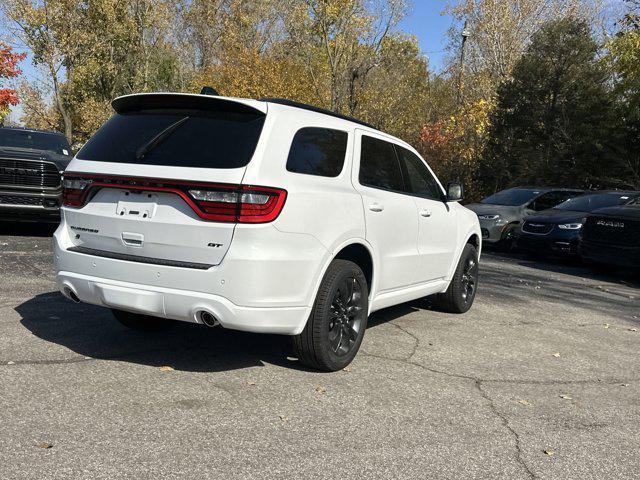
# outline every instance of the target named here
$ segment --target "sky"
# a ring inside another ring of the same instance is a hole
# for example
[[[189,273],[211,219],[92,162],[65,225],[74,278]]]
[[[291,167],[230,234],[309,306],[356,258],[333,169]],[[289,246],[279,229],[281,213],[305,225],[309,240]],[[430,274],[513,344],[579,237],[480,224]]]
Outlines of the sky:
[[[441,69],[444,60],[446,41],[446,34],[452,24],[453,20],[450,16],[440,15],[446,4],[446,0],[414,0],[412,8],[404,20],[400,23],[399,28],[408,33],[417,36],[422,52],[428,56],[431,69],[437,71]]]

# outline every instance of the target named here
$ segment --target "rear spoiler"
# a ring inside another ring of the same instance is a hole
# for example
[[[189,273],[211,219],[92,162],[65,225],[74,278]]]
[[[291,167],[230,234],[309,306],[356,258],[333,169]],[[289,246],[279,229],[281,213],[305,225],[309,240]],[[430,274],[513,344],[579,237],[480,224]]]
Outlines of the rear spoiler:
[[[181,109],[198,110],[259,115],[264,115],[267,111],[267,104],[260,101],[239,99],[206,95],[173,93],[145,93],[122,96],[112,100],[112,107],[118,113],[125,113],[135,111],[155,109]]]

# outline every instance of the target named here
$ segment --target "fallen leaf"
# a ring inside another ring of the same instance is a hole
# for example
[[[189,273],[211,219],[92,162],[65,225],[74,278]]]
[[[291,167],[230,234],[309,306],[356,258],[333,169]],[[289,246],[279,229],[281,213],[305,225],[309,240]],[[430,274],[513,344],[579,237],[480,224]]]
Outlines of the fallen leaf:
[[[526,400],[522,399],[517,402],[519,403],[526,406],[531,406],[531,403]]]
[[[247,381],[247,385],[251,386],[255,386],[256,384],[256,382],[254,381]]]
[[[287,416],[283,415],[279,415],[279,417],[284,423],[284,421],[288,421],[290,419]]]
[[[53,447],[53,444],[46,442],[42,442],[37,445],[38,448],[47,449],[49,449]]]
[[[566,395],[562,394],[564,395],[559,395],[559,397],[563,399],[570,400],[572,399],[572,397],[568,395]]]
[[[603,325],[605,329],[608,329],[610,326],[610,324],[606,323]]]
[[[626,383],[624,383],[620,385],[623,387],[627,387],[630,385]]]
[[[158,368],[160,369],[159,370],[163,372],[173,371],[174,369],[170,366],[162,366]]]
[[[637,332],[638,331],[637,328],[629,328],[629,331],[633,332]]]
[[[543,450],[544,453],[549,456],[553,456],[555,452],[552,450],[550,449],[547,449]]]
[[[9,361],[8,360],[7,365],[13,365],[16,363],[13,361]]]
[[[320,394],[322,394],[326,393],[326,388],[322,386],[318,385],[317,387],[316,385],[315,391]]]
[[[558,358],[560,357],[560,353],[556,353],[552,354],[552,356]]]

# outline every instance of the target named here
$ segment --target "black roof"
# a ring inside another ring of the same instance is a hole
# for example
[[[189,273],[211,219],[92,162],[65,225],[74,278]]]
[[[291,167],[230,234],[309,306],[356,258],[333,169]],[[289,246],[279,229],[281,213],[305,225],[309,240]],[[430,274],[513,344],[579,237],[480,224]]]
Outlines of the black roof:
[[[376,129],[373,125],[353,117],[347,116],[322,108],[282,98],[261,98],[260,101],[288,106],[327,115],[344,120],[345,120],[371,128]]]

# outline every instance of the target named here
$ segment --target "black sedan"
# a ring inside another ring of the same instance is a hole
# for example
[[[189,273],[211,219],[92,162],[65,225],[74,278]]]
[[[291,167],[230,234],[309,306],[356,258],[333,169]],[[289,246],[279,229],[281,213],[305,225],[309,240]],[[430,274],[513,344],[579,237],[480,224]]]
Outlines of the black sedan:
[[[589,213],[600,208],[632,204],[640,201],[640,191],[602,191],[584,195],[570,199],[553,208],[526,218],[521,226],[516,243],[516,248],[539,253],[546,253],[564,255],[576,255],[578,251],[579,240],[582,227]]]

